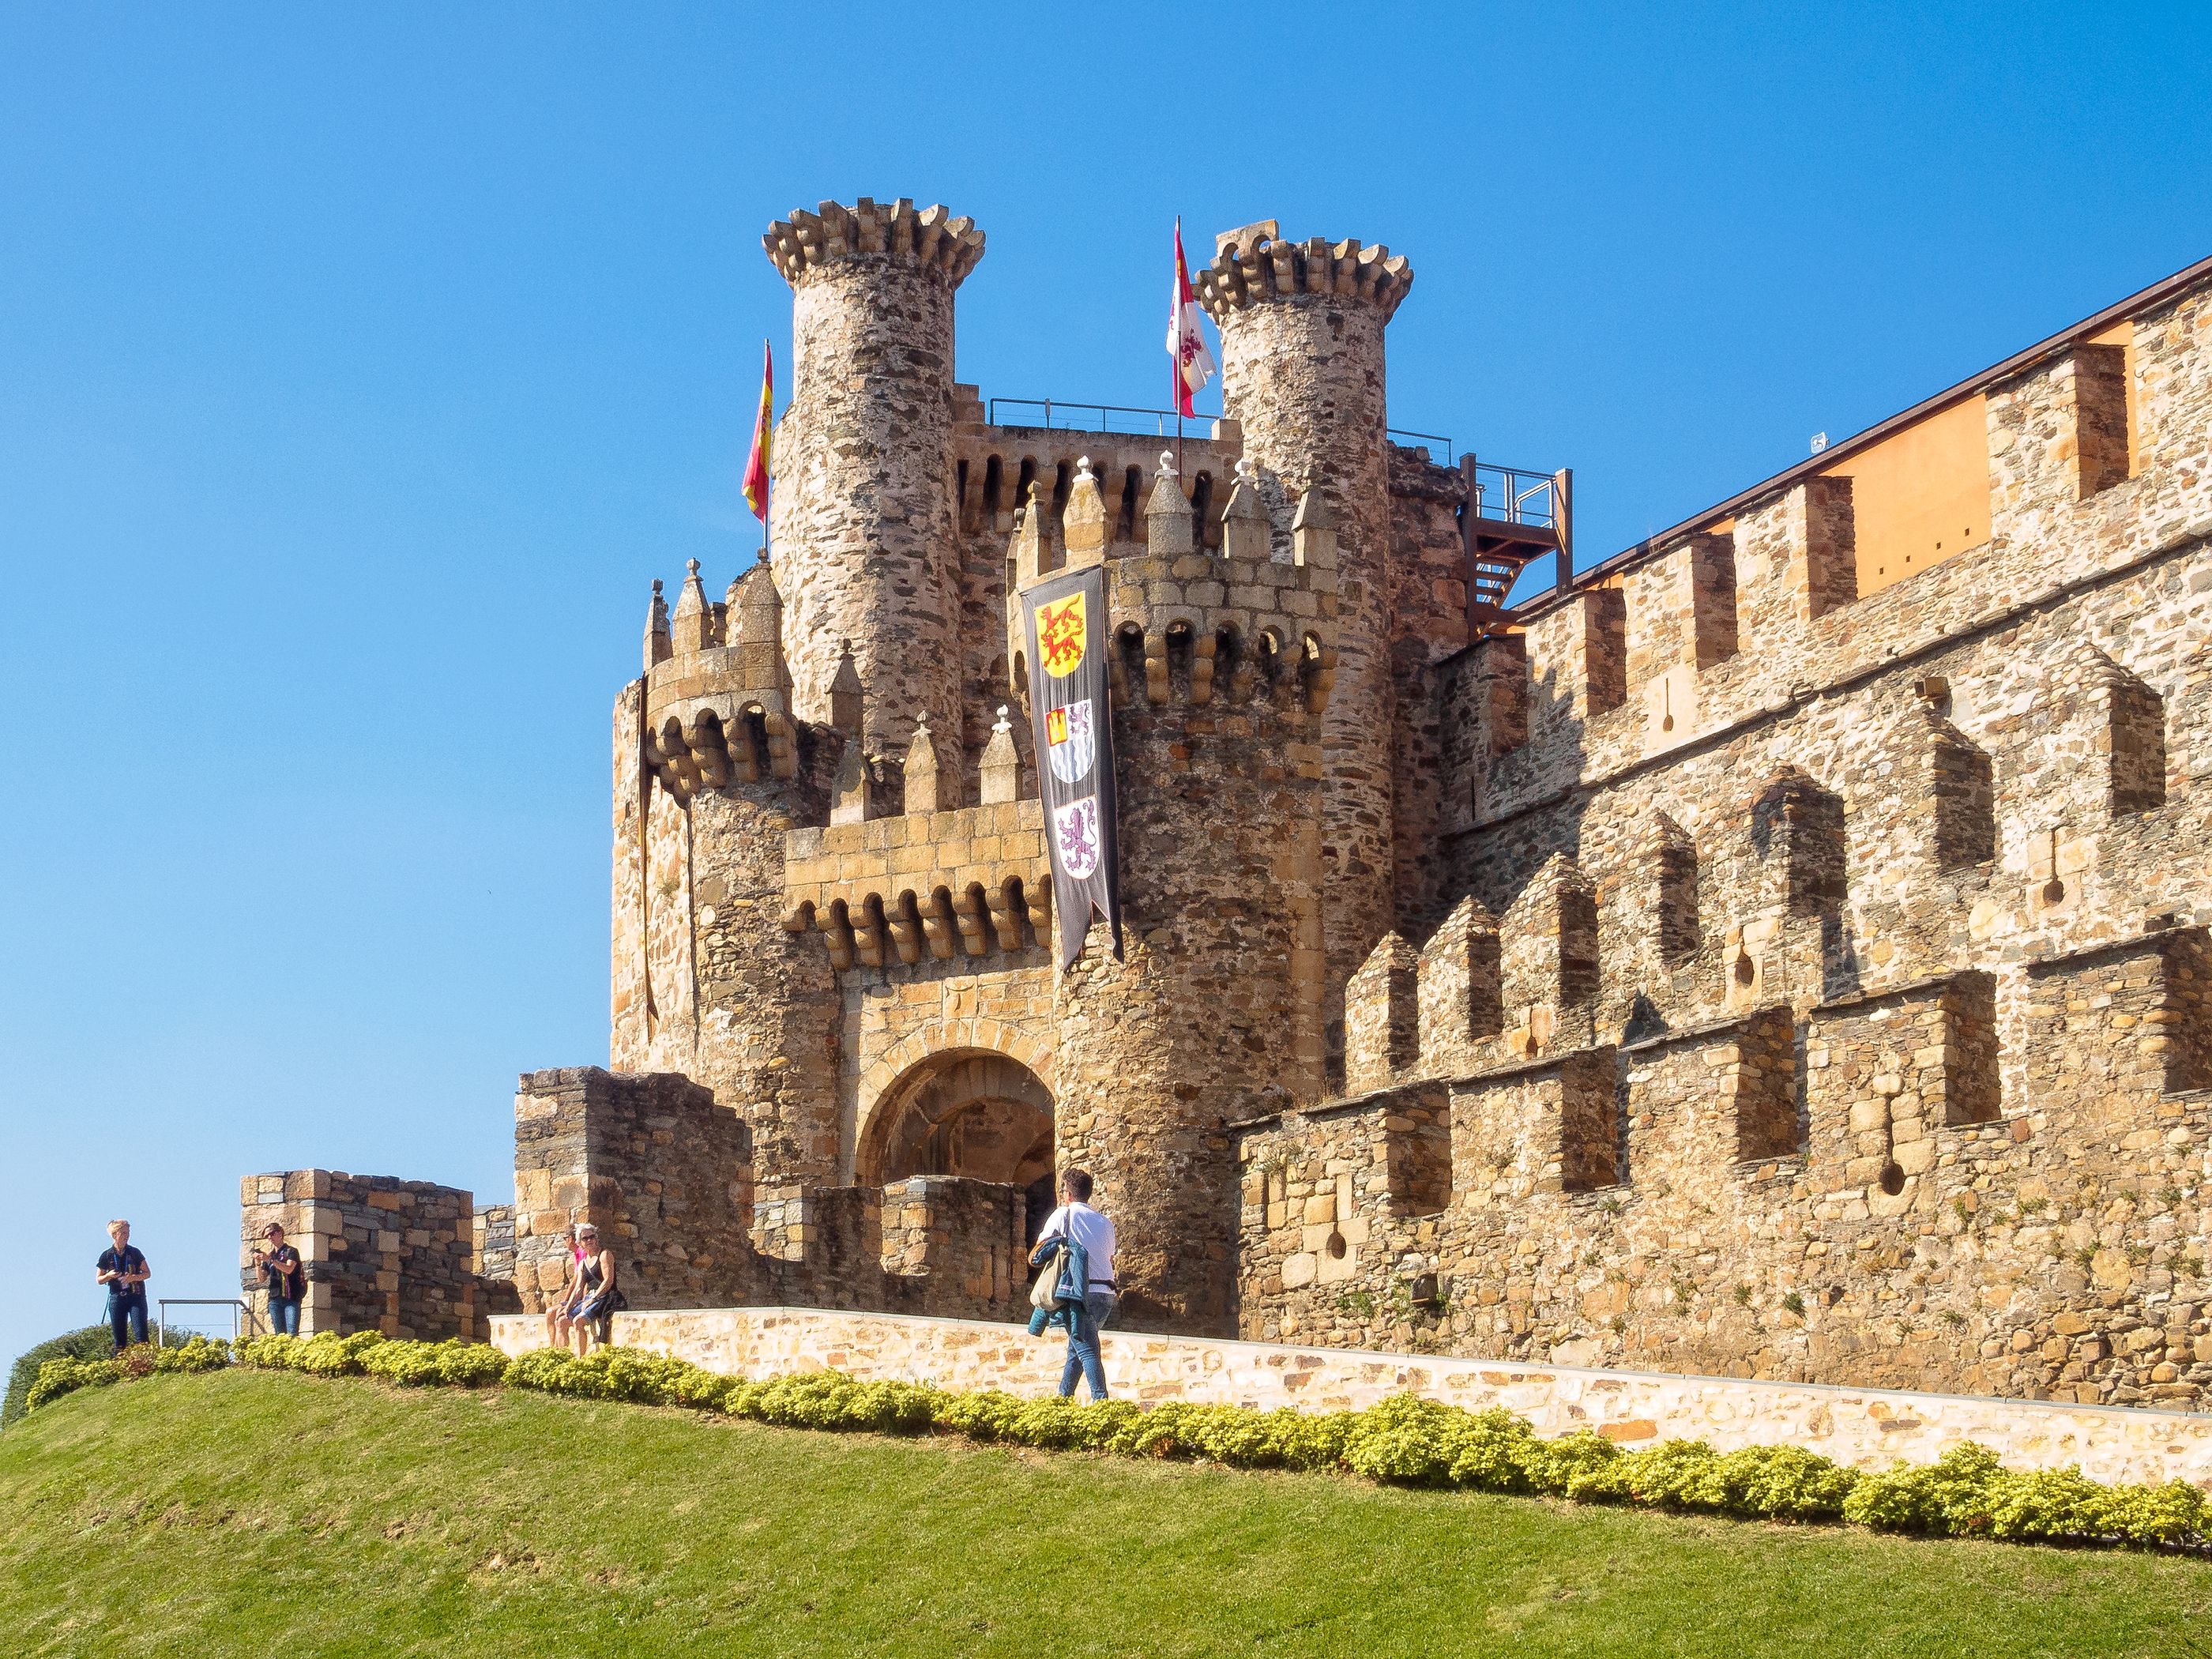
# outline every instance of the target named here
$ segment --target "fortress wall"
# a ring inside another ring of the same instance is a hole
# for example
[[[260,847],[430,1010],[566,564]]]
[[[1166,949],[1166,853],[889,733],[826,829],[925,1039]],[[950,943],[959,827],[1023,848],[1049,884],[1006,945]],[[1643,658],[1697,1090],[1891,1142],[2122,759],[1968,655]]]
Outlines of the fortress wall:
[[[681,1309],[769,1302],[974,1316],[1013,1317],[1026,1297],[1024,1194],[1018,1188],[954,1177],[921,1176],[883,1188],[812,1185],[782,1199],[772,1220],[754,1224],[755,1167],[748,1128],[703,1088],[677,1074],[624,1075],[585,1066],[524,1074],[516,1097],[517,1174],[513,1281],[522,1310],[535,1314],[564,1293],[571,1273],[562,1229],[590,1220],[617,1254],[618,1280],[633,1309]]]
[[[284,1227],[288,1241],[301,1252],[307,1281],[300,1332],[378,1330],[389,1336],[431,1340],[481,1336],[482,1289],[476,1273],[474,1203],[469,1192],[431,1183],[320,1170],[303,1170],[246,1176],[241,1183],[240,1287],[266,1331],[266,1297],[251,1260],[263,1229],[273,1220]]]
[[[2203,963],[2209,796],[2202,792],[2212,618],[2212,307],[2201,287],[2135,319],[2135,434],[2100,343],[2019,368],[1986,393],[1993,540],[1858,599],[1849,478],[1799,483],[1534,611],[1519,643],[1482,641],[1439,667],[1451,890],[1472,895],[1419,952],[1418,1059],[1385,1042],[1382,1081],[1449,1083],[1453,1199],[1435,1216],[1406,1216],[1344,1170],[1370,1168],[1402,1116],[1393,1095],[1283,1117],[1243,1133],[1242,1328],[1248,1336],[2090,1400],[2202,1404],[2212,1387],[2205,1182],[2212,1175]],[[1328,1209],[1341,1255],[1308,1245],[1306,1208]]]
[[[1529,617],[1529,738],[1499,753],[1484,777],[1460,770],[1447,788],[1482,796],[1470,833],[1579,789],[1587,794],[1679,749],[1778,714],[1895,664],[1919,663],[1952,641],[2047,606],[2045,597],[2117,574],[2130,563],[2179,551],[2212,527],[2212,283],[2166,301],[2135,321],[2138,424],[2132,474],[2092,471],[2096,489],[2083,495],[2076,456],[2082,430],[2071,356],[2027,367],[1987,397],[1994,532],[1989,546],[1856,600],[1842,574],[1814,576],[1828,543],[1850,532],[1838,496],[1811,504],[1803,483],[1750,505],[1732,521],[1657,550],[1627,570],[1621,649],[1635,659],[1626,700],[1608,711],[1609,688],[1593,680],[1592,661],[1611,674],[1606,653],[1589,659],[1585,588]],[[1652,641],[1698,634],[1697,672],[1672,671],[1670,708],[1652,689],[1668,672]],[[2115,653],[2108,634],[2092,641],[2137,671],[2142,653],[2172,648],[2154,611]],[[1732,564],[1737,647],[1729,652],[1721,590],[1722,534]],[[1708,595],[1684,626],[1684,595]]]
[[[598,1067],[573,1067],[524,1074],[516,1096],[516,1284],[526,1310],[538,1310],[562,1293],[571,1274],[562,1230],[590,1220],[617,1254],[618,1279],[634,1307],[704,1305],[750,1299],[757,1286],[756,1267],[746,1243],[751,1218],[750,1134],[737,1115],[718,1105],[710,1091],[677,1074],[613,1074]]]
[[[1506,910],[1548,860],[1571,859],[1599,894],[1598,1024],[1698,1023],[1752,1000],[1808,1001],[2139,933],[2146,913],[2204,914],[2203,840],[2212,801],[2196,783],[2197,712],[2204,707],[2207,662],[2191,643],[2212,636],[2212,594],[2195,586],[2205,558],[2193,541],[2069,599],[2018,613],[1923,657],[1722,729],[1664,757],[1490,822],[1454,848],[1460,877],[1494,914]],[[1875,604],[1972,567],[1963,560],[1875,597]],[[1815,876],[1812,842],[1826,839],[1827,873]]]
[[[1389,499],[1389,650],[1393,716],[1391,781],[1395,927],[1411,938],[1426,933],[1448,908],[1449,861],[1443,853],[1443,781],[1454,770],[1446,759],[1449,721],[1439,700],[1437,665],[1468,645],[1467,555],[1458,521],[1466,487],[1458,470],[1433,464],[1425,451],[1393,445],[1388,450]]]
[[[1784,1006],[1627,1047],[1544,1057],[1450,1081],[1451,1201],[1433,1214],[1402,1214],[1371,1176],[1406,1125],[1405,1091],[1250,1126],[1243,1132],[1242,1328],[1248,1337],[1739,1376],[2202,1409],[2212,1395],[2212,1301],[2204,1183],[2212,1177],[2212,1099],[2202,1089],[2207,974],[2203,929],[2186,927],[2038,962],[1996,976],[1969,973],[1792,1012]],[[2017,1046],[2006,1060],[2027,1086],[1999,1090],[1999,1029]]]

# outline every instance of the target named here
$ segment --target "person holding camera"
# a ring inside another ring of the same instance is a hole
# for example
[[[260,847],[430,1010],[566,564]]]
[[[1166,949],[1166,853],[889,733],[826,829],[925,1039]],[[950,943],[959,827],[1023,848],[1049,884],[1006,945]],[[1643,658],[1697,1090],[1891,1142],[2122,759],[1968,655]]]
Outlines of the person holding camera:
[[[264,1229],[264,1245],[253,1250],[252,1260],[267,1291],[268,1322],[271,1334],[298,1336],[305,1283],[304,1267],[298,1250],[286,1243],[282,1224],[272,1221]]]
[[[98,1256],[95,1281],[106,1288],[108,1317],[116,1353],[119,1355],[128,1345],[147,1341],[147,1298],[143,1286],[151,1272],[142,1252],[130,1243],[130,1222],[120,1218],[107,1224],[112,1246]]]

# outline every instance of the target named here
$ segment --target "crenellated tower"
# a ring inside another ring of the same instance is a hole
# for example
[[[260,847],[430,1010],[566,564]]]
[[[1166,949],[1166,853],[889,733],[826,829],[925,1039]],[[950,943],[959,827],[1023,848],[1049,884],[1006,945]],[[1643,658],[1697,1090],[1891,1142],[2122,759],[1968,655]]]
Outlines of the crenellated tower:
[[[1107,562],[1125,961],[1107,952],[1103,927],[1054,984],[1060,1164],[1089,1168],[1117,1223],[1127,1318],[1145,1328],[1234,1330],[1236,1172],[1229,1126],[1322,1093],[1322,723],[1336,670],[1336,551],[1326,508],[1311,496],[1295,533],[1279,541],[1249,467],[1227,503],[1218,553],[1195,544],[1191,504],[1165,455],[1146,506],[1146,541]],[[1017,588],[1105,555],[1104,509],[1086,460],[1080,467],[1064,512],[1064,562],[1052,560],[1041,526],[1045,504],[1033,495],[1015,542]],[[1009,599],[1009,630],[1019,628],[1018,600]]]
[[[757,1168],[769,1186],[836,1178],[835,981],[818,952],[805,950],[781,927],[787,832],[827,813],[829,772],[839,751],[836,734],[793,720],[776,567],[759,561],[731,584],[722,601],[709,602],[695,560],[671,614],[656,581],[645,635],[645,673],[618,696],[615,714],[611,1061],[619,1071],[684,1072],[750,1126]]]
[[[983,234],[939,205],[916,210],[909,199],[881,204],[864,197],[851,209],[830,201],[771,225],[763,240],[769,258],[793,288],[793,391],[774,447],[771,541],[783,580],[796,714],[826,721],[842,641],[850,641],[866,714],[862,744],[869,755],[902,755],[918,720],[926,719],[942,747],[962,732],[958,631],[961,596],[953,443],[954,294],[985,251]]]
[[[1407,259],[1356,241],[1282,241],[1272,220],[1220,236],[1212,267],[1197,274],[1197,293],[1222,331],[1224,411],[1242,426],[1247,456],[1290,497],[1315,494],[1333,513],[1340,576],[1336,688],[1323,717],[1325,931],[1333,1051],[1340,1051],[1343,986],[1395,921],[1389,585],[1391,507],[1386,444],[1384,331],[1413,280]]]

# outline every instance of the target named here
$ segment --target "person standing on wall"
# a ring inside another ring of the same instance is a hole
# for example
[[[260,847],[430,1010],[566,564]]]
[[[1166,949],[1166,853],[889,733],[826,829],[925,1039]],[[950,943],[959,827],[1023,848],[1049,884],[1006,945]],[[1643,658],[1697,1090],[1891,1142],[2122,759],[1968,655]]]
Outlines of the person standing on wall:
[[[1061,1185],[1064,1201],[1047,1219],[1030,1262],[1034,1269],[1058,1253],[1069,1273],[1079,1263],[1088,1280],[1081,1287],[1063,1284],[1059,1291],[1067,1312],[1068,1350],[1060,1388],[1060,1397],[1072,1396],[1079,1374],[1087,1383],[1093,1401],[1107,1398],[1099,1333],[1112,1314],[1119,1294],[1114,1272],[1115,1233],[1113,1222],[1089,1204],[1094,1188],[1091,1175],[1078,1167],[1067,1170]]]
[[[253,1250],[253,1260],[266,1287],[269,1325],[271,1334],[298,1336],[305,1283],[304,1267],[298,1250],[286,1243],[283,1227],[273,1220],[264,1229],[264,1245]]]
[[[98,1256],[95,1281],[106,1287],[108,1317],[116,1352],[119,1355],[128,1345],[147,1341],[147,1298],[143,1286],[151,1272],[142,1252],[130,1243],[129,1221],[118,1218],[107,1224],[112,1246]]]

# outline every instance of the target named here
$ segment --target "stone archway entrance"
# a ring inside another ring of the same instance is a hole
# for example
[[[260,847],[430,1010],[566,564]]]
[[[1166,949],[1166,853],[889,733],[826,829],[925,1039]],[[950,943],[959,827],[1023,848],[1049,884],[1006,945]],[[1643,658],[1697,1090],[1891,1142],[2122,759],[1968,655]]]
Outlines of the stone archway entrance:
[[[1028,1188],[1032,1232],[1051,1208],[1054,1151],[1053,1100],[1048,1086],[1026,1066],[1004,1053],[988,1049],[955,1049],[932,1054],[909,1066],[883,1091],[862,1129],[854,1159],[858,1183],[880,1187],[918,1175],[957,1176]]]

